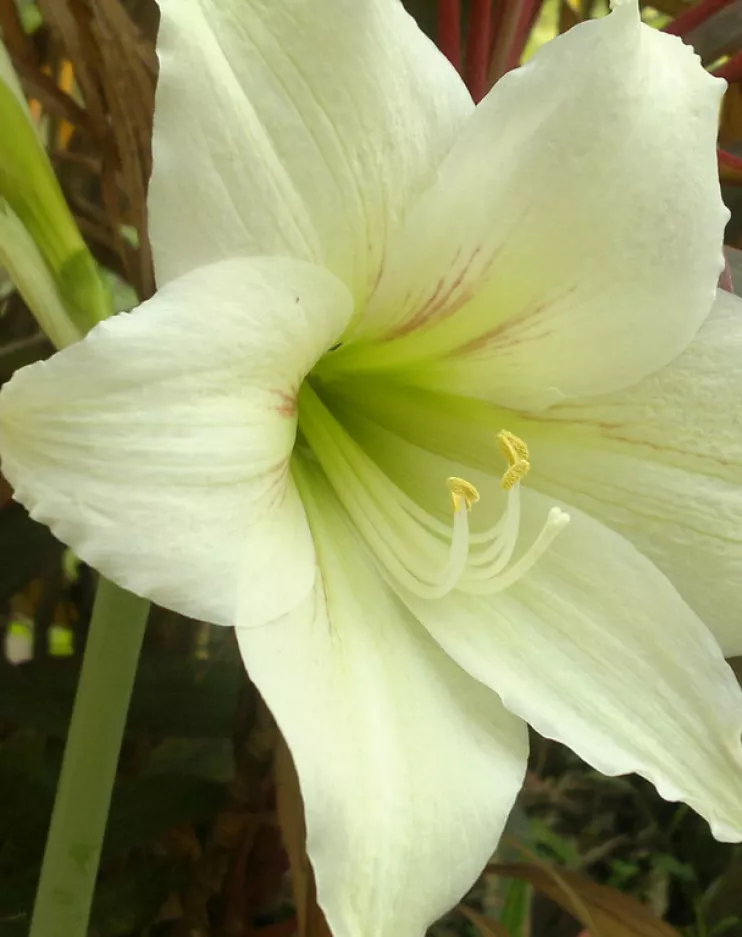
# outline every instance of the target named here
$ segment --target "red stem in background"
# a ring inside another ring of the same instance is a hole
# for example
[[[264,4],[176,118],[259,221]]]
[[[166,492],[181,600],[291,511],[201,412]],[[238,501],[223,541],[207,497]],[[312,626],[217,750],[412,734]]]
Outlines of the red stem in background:
[[[718,148],[717,153],[718,161],[721,166],[725,166],[731,169],[742,173],[742,158],[732,154],[725,150]]]
[[[698,4],[680,15],[671,23],[663,30],[670,34],[682,36],[694,29],[732,2],[732,0],[701,0]]]
[[[742,52],[738,52],[727,62],[713,71],[714,75],[722,78],[729,82],[735,82],[742,81]]]
[[[467,38],[466,67],[465,80],[475,102],[479,102],[485,95],[489,89],[488,80],[488,70],[491,41],[491,20],[492,0],[471,0]]]
[[[439,48],[457,70],[461,73],[461,15],[460,0],[438,0],[438,11],[437,36]]]
[[[520,63],[521,58],[529,37],[531,30],[542,5],[542,0],[521,0],[521,3],[514,3],[519,14],[516,20],[512,38],[505,61],[505,72],[517,67]]]
[[[490,85],[519,64],[532,28],[544,0],[499,0],[498,13],[488,78]]]

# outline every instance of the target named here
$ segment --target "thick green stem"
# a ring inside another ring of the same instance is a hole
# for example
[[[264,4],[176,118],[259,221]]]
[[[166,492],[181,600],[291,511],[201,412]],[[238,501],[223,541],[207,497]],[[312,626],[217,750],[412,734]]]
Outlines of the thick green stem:
[[[29,937],[86,937],[100,854],[129,703],[149,608],[147,601],[124,591],[107,580],[100,579],[58,786]]]

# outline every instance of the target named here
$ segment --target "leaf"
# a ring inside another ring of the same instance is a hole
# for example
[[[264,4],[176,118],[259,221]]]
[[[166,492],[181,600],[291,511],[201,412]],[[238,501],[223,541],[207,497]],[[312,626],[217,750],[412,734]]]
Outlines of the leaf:
[[[551,867],[544,863],[537,864],[518,863],[514,864],[499,864],[489,867],[499,874],[528,882],[535,888],[567,911],[589,930],[591,937],[680,937],[679,933],[667,923],[656,917],[650,909],[633,898],[609,887],[597,884],[572,871]]]
[[[104,856],[115,855],[150,841],[161,834],[181,824],[192,824],[213,818],[224,802],[226,791],[224,785],[191,776],[174,774],[160,774],[143,776],[118,782],[115,788],[103,848]]]
[[[40,333],[12,342],[0,348],[0,384],[5,383],[17,369],[49,356],[53,351],[53,347],[43,334]]]
[[[501,922],[514,937],[526,937],[530,932],[530,921],[532,894],[532,888],[527,882],[512,880],[507,883],[500,915]]]
[[[38,575],[40,569],[47,563],[61,550],[61,546],[46,527],[32,520],[19,504],[11,503],[3,506],[0,510],[0,602],[4,602],[19,590],[31,579]]]
[[[476,926],[482,937],[510,937],[509,932],[502,923],[494,919],[488,917],[462,904],[457,907],[463,915]]]
[[[708,926],[709,934],[727,934],[731,937],[742,932],[742,903],[740,899],[742,892],[742,851],[738,851],[736,857],[731,860],[728,867],[718,879],[716,879],[702,900],[703,917]],[[728,922],[734,922],[734,927]]]
[[[157,66],[154,43],[146,41],[119,0],[38,0],[44,19],[64,50],[65,57],[71,64],[101,159],[98,183],[107,231],[125,276],[143,300],[154,292],[154,277],[147,235],[146,190],[151,168],[151,127]],[[136,230],[138,247],[133,247],[122,234],[126,225]]]
[[[205,738],[230,738],[233,733],[238,696],[243,677],[243,667],[237,660],[202,663],[191,659],[173,659],[172,655],[153,654],[144,656],[140,662],[126,728],[127,738],[142,736]],[[34,728],[57,737],[65,737],[74,698],[80,667],[80,660],[37,659],[17,669],[0,659],[0,716],[13,724]],[[0,566],[0,583],[5,572]]]
[[[153,750],[148,759],[146,774],[167,773],[175,773],[192,776],[221,783],[229,783],[235,776],[235,763],[232,739],[225,738],[175,738],[166,739]]]
[[[323,914],[317,903],[315,882],[310,862],[306,850],[306,832],[303,806],[298,779],[291,755],[284,740],[280,739],[276,748],[276,769],[277,811],[279,823],[292,874],[292,886],[297,916],[299,937],[332,937]]]
[[[125,868],[103,882],[97,888],[92,911],[92,923],[96,933],[103,937],[121,937],[139,931],[153,919],[168,897],[184,881],[184,873],[166,859],[147,858]]]

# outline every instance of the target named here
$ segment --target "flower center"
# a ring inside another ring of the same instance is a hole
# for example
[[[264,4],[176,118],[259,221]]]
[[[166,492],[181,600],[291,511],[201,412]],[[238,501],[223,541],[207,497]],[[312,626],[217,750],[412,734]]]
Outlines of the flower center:
[[[480,498],[478,490],[469,481],[455,476],[447,479],[453,512],[452,524],[447,525],[421,507],[415,500],[401,490],[335,419],[307,381],[300,390],[300,431],[390,584],[426,599],[442,598],[454,589],[477,595],[491,595],[510,587],[530,570],[569,521],[569,515],[555,507],[550,510],[541,531],[524,554],[514,561],[521,520],[520,483],[530,469],[529,451],[524,441],[503,429],[497,436],[507,466],[500,483],[507,496],[506,508],[497,523],[488,530],[474,534],[470,529],[469,514]]]

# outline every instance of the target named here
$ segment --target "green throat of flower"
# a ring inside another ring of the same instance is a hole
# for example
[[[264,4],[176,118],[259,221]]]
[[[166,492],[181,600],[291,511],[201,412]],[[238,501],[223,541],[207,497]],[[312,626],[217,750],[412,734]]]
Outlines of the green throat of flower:
[[[387,580],[395,589],[426,599],[440,599],[455,589],[474,595],[489,596],[509,588],[532,568],[571,519],[557,506],[551,508],[539,533],[516,559],[521,523],[521,482],[531,468],[527,443],[505,429],[496,438],[507,465],[499,485],[506,495],[506,505],[499,519],[488,529],[474,532],[470,526],[470,516],[481,496],[475,485],[460,477],[441,477],[440,484],[448,486],[453,521],[446,523],[401,489],[334,415],[310,381],[304,381],[299,396],[299,430],[301,451],[321,468]]]

